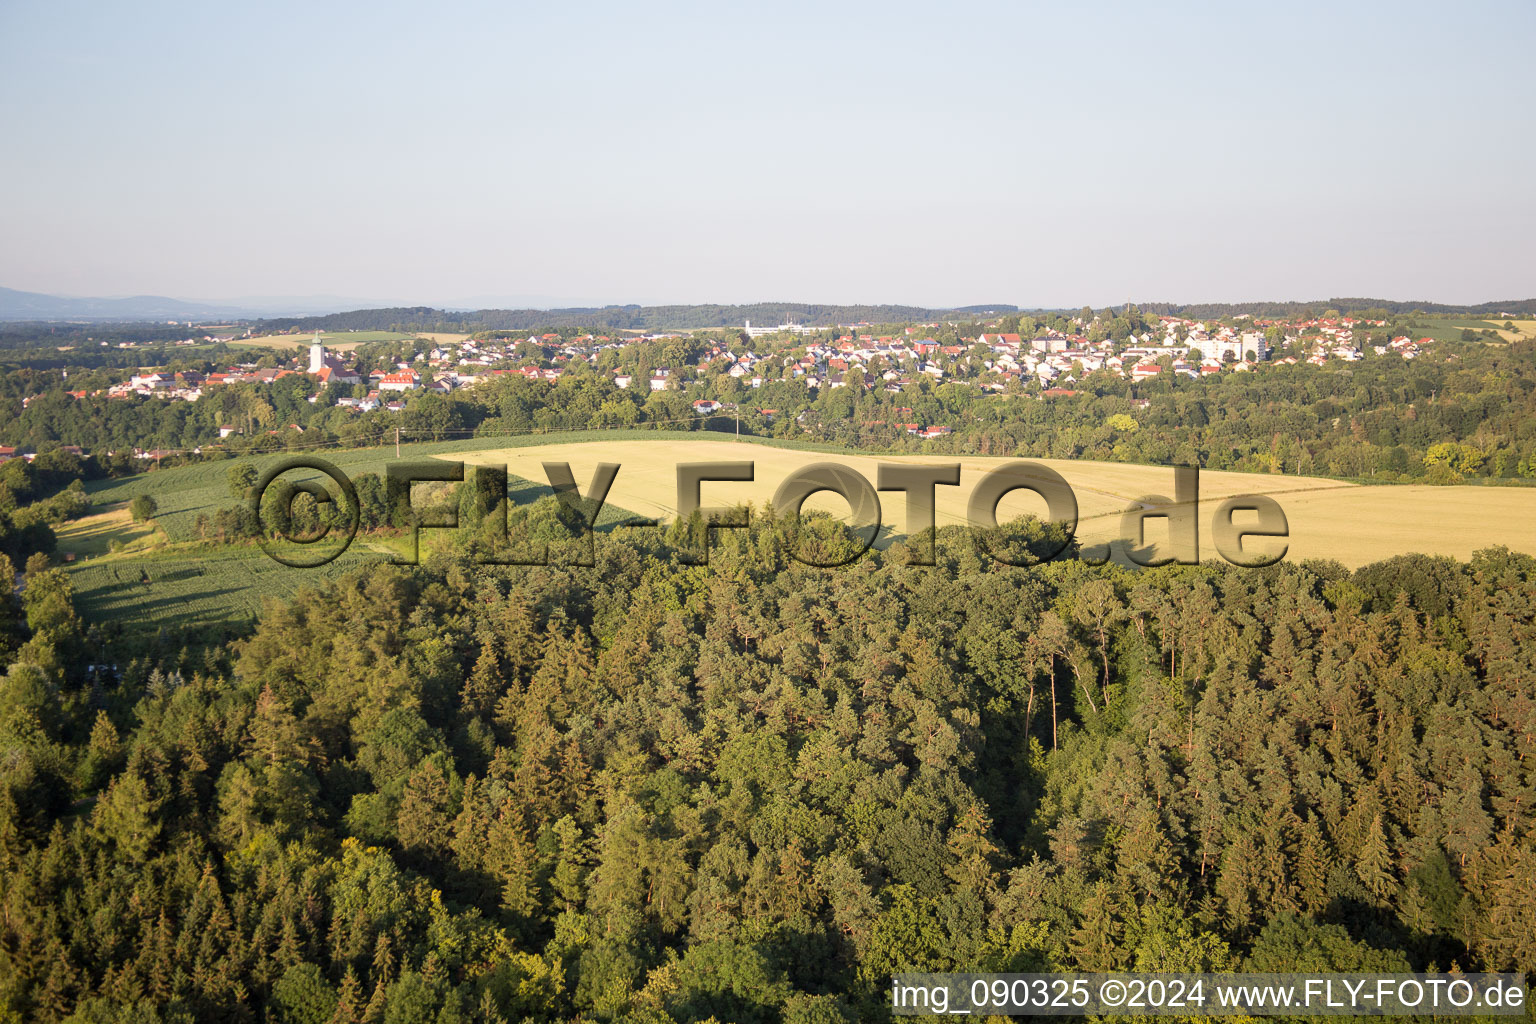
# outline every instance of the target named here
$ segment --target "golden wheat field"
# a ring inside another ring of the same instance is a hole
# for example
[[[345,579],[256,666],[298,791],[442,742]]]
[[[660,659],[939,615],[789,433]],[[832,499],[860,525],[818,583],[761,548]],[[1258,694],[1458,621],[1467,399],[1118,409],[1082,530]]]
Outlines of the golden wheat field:
[[[1498,329],[1499,336],[1506,341],[1519,341],[1528,339],[1536,336],[1536,320],[1514,320],[1510,321],[1515,330],[1510,331]],[[1499,320],[1490,320],[1491,323],[1500,324],[1504,322]]]
[[[1536,555],[1536,488],[1364,486],[1323,478],[1203,471],[1200,475],[1199,527],[1202,560],[1217,559],[1210,522],[1219,503],[1234,494],[1271,495],[1286,513],[1290,534],[1287,560],[1329,558],[1353,567],[1410,552],[1451,555],[1464,560],[1478,549],[1499,544]],[[584,494],[599,462],[621,465],[607,502],[644,517],[670,518],[676,511],[676,466],[683,462],[752,461],[756,470],[753,482],[704,483],[702,505],[765,504],[789,473],[815,462],[833,462],[854,468],[874,485],[879,463],[961,463],[960,486],[936,488],[938,524],[963,524],[967,501],[976,482],[990,470],[1012,459],[973,456],[947,457],[824,454],[742,442],[670,439],[571,443],[438,455],[473,465],[506,465],[511,473],[543,484],[542,462],[568,462]],[[1174,498],[1173,471],[1167,468],[1083,461],[1038,460],[1064,476],[1076,495],[1080,520],[1077,536],[1085,544],[1110,541],[1121,533],[1121,513],[1140,499]],[[876,544],[882,546],[907,533],[904,495],[887,491],[880,494],[883,524],[889,529]],[[1044,516],[1046,502],[1025,490],[1005,496],[997,511],[1001,521],[1026,512]],[[806,502],[806,506],[846,517],[849,505],[836,495],[822,492]],[[1148,543],[1166,534],[1165,519],[1149,523]],[[1249,545],[1279,543],[1255,539]]]

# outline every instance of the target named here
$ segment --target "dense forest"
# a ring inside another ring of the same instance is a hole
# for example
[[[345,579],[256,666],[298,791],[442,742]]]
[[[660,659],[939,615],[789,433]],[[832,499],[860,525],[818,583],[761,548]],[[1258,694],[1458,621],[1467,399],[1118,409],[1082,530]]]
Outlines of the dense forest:
[[[514,1022],[531,1021],[828,1023],[884,1019],[887,977],[895,970],[1536,970],[1536,559],[1493,549],[1465,564],[1413,555],[1349,572],[1333,564],[1165,568],[1134,573],[1072,561],[1019,569],[981,558],[965,533],[939,531],[937,566],[911,565],[902,545],[840,570],[809,569],[786,555],[805,536],[772,519],[718,534],[708,565],[682,565],[683,529],[598,538],[594,567],[496,568],[447,550],[417,569],[375,566],[268,609],[250,636],[88,671],[132,625],[84,628],[62,572],[35,564],[3,619],[0,744],[0,1019],[38,1021]]]

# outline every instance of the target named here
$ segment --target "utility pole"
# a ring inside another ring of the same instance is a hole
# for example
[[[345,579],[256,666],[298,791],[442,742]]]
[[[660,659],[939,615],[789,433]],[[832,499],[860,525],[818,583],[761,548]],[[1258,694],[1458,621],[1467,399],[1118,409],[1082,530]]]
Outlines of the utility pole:
[[[395,439],[396,457],[397,461],[401,457],[400,442],[400,429],[398,425],[395,428]]]
[[[739,400],[735,405],[735,437],[737,441],[739,441],[740,433],[740,411]]]

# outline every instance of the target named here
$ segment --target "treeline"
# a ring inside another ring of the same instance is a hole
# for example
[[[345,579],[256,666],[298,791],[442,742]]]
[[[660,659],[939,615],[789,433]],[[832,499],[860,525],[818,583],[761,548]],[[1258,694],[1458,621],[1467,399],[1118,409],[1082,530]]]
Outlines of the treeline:
[[[83,670],[107,635],[84,634],[62,573],[36,570],[8,615],[0,716],[0,1007],[22,1020],[61,1020],[827,1022],[885,1020],[889,974],[904,970],[1364,971],[1536,970],[1536,560],[1496,549],[1465,564],[1413,555],[1350,572],[1332,564],[1172,568],[1135,573],[1068,562],[1017,570],[981,557],[961,530],[939,531],[936,567],[912,565],[903,546],[840,570],[808,569],[787,555],[803,538],[777,520],[718,533],[708,567],[681,564],[677,529],[597,538],[594,567],[482,567],[449,552],[417,571],[378,566],[269,609],[249,640],[124,665],[120,678]]]
[[[409,331],[460,332],[475,329],[464,326],[475,321],[473,315],[440,310],[424,306],[380,308],[306,317],[272,318],[252,321],[256,334],[280,333],[298,328],[301,332],[362,330],[367,331]]]
[[[1182,303],[1152,302],[1138,303],[1139,308],[1151,313],[1195,319],[1226,319],[1245,314],[1261,318],[1286,319],[1307,319],[1319,317],[1330,310],[1344,314],[1378,314],[1368,318],[1379,319],[1421,312],[1431,314],[1461,314],[1478,317],[1497,316],[1502,320],[1505,313],[1536,315],[1536,299],[1497,301],[1471,305],[1447,304],[1416,300],[1405,301],[1370,298],[1347,297],[1312,301],[1225,303]]]
[[[786,303],[760,303],[745,305],[698,305],[577,307],[545,310],[533,309],[511,310],[490,309],[461,313],[418,307],[351,311],[319,317],[273,319],[256,322],[263,332],[296,328],[303,330],[388,330],[419,331],[554,330],[558,328],[636,330],[688,330],[719,327],[740,327],[747,319],[760,326],[775,326],[788,320],[805,326],[860,322],[881,323],[919,322],[983,310],[1014,311],[1017,307],[1001,305],[948,310],[899,305],[829,305]]]
[[[24,322],[0,322],[0,349],[11,349],[56,346],[75,346],[81,349],[76,355],[85,355],[84,346],[104,347],[99,343],[106,342],[106,348],[113,349],[120,343],[127,342],[143,345],[161,342],[168,344],[202,334],[202,329],[184,325],[128,323],[60,323]]]
[[[59,449],[40,454],[35,460],[11,459],[0,465],[0,553],[19,566],[36,554],[49,555],[55,550],[57,539],[52,527],[85,514],[91,506],[82,481],[104,477],[108,470],[90,456],[83,458]],[[0,581],[9,586],[15,582],[0,572]]]
[[[586,330],[683,330],[740,326],[746,319],[762,327],[789,321],[812,326],[854,323],[922,323],[990,313],[1018,313],[1020,308],[1011,304],[977,304],[952,308],[930,308],[891,304],[835,305],[793,303],[758,303],[742,305],[715,304],[650,306],[630,305],[511,310],[489,309],[461,313],[424,307],[408,307],[360,310],[315,317],[283,318],[255,321],[261,332],[298,328],[302,330],[386,330],[472,332],[484,330],[552,330],[564,327]],[[1337,298],[1307,302],[1187,303],[1147,302],[1135,304],[1146,313],[1201,319],[1228,318],[1245,314],[1262,318],[1292,319],[1320,316],[1329,309],[1346,314],[1372,310],[1386,317],[1414,313],[1489,315],[1506,313],[1536,314],[1536,298],[1469,305],[1362,298]],[[1063,312],[1036,308],[1033,313]]]

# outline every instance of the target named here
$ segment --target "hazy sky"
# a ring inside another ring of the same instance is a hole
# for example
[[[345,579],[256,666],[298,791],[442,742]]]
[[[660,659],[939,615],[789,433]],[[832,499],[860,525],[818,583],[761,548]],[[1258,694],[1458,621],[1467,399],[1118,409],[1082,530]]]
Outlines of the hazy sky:
[[[766,3],[207,3],[0,0],[0,287],[83,295],[163,294],[202,299],[326,293],[406,304],[494,298],[560,302],[818,301],[1064,305],[1365,295],[1463,302],[1536,296],[1536,4],[1529,0],[1350,3]]]

